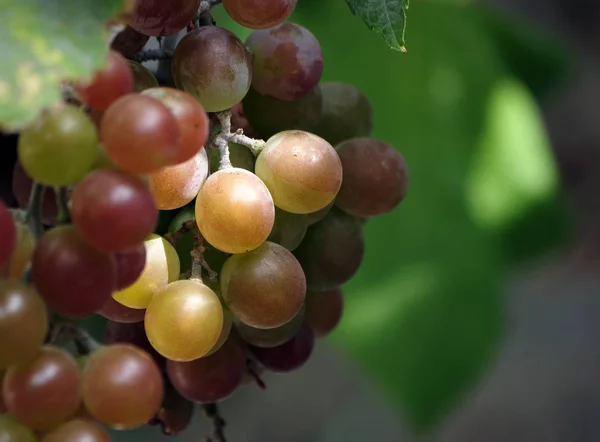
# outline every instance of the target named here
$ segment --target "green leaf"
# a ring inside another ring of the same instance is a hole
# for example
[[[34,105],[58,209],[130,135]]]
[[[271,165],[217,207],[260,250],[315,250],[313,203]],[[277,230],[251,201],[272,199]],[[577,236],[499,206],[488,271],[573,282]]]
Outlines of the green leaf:
[[[407,13],[409,6],[409,0],[346,0],[347,3],[352,13],[360,17],[371,31],[378,33],[392,49],[406,53],[405,40]]]
[[[0,126],[7,130],[18,130],[35,118],[41,109],[52,105],[61,99],[60,82],[64,80],[89,77],[95,70],[103,65],[106,59],[108,31],[105,22],[122,10],[124,0],[0,0],[0,51],[2,58],[0,65]]]

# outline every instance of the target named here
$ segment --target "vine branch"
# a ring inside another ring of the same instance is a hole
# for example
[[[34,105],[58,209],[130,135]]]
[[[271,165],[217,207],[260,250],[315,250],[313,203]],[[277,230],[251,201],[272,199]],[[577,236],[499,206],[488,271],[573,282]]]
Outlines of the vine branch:
[[[102,345],[97,341],[86,331],[74,324],[68,323],[52,323],[46,340],[48,344],[60,345],[72,340],[76,346],[77,352],[81,355],[86,355],[94,351]]]
[[[245,146],[251,150],[254,155],[258,155],[265,145],[265,141],[251,138],[243,134],[243,129],[239,129],[234,132],[231,131],[231,120],[232,114],[231,110],[226,110],[215,114],[220,123],[220,130],[212,137],[208,144],[212,147],[219,149],[220,161],[219,171],[220,170],[232,167],[229,155],[229,143],[231,142]]]
[[[224,420],[221,416],[217,405],[213,403],[203,405],[203,409],[206,416],[208,418],[212,421],[213,428],[212,435],[206,438],[206,442],[227,442],[224,433],[224,428],[226,424]]]
[[[153,49],[143,50],[135,56],[135,62],[142,63],[148,61],[163,60],[167,60],[173,58],[173,52],[164,48],[165,47],[161,47],[157,49]]]

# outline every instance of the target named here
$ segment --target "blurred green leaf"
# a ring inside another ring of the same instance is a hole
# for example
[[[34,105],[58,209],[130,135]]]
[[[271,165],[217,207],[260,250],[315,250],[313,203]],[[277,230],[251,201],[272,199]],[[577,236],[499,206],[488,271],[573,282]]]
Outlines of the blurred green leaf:
[[[124,0],[44,0],[0,0],[0,52],[3,58],[0,67],[0,126],[13,130],[21,128],[34,119],[40,110],[61,100],[60,82],[66,79],[88,77],[105,62],[108,50],[106,21],[122,9]]]

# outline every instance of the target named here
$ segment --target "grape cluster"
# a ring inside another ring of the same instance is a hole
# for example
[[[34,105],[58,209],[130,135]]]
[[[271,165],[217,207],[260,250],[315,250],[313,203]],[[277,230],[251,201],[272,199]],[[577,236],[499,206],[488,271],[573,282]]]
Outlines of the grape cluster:
[[[202,20],[208,2],[138,0],[126,28],[113,41],[105,66],[90,79],[65,80],[65,101],[45,111],[19,134],[11,188],[19,207],[0,206],[0,441],[103,442],[111,440],[104,427],[127,430],[158,422],[169,435],[185,429],[194,404],[215,404],[266,372],[288,372],[300,368],[310,356],[316,339],[329,335],[341,319],[344,301],[341,287],[357,273],[364,253],[363,226],[366,220],[389,213],[405,198],[409,181],[407,165],[399,152],[388,143],[371,137],[374,114],[367,98],[351,84],[321,81],[324,63],[320,43],[309,30],[288,20],[297,0],[223,0],[223,7],[235,21],[254,30],[245,43],[229,31]],[[174,34],[187,25],[188,31],[171,55],[172,82],[176,87],[160,85],[151,71],[134,59],[150,37]],[[77,322],[96,314],[108,320],[103,342],[94,341]],[[62,344],[75,342],[70,351]]]

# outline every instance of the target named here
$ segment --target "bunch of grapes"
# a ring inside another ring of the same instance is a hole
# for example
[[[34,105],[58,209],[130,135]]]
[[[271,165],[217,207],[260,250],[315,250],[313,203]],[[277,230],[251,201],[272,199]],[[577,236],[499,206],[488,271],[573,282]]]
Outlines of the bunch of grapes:
[[[367,98],[351,84],[321,81],[324,58],[318,41],[309,30],[288,20],[297,0],[223,0],[223,6],[235,21],[254,30],[245,42],[205,17],[216,2],[139,0],[126,27],[113,41],[105,66],[91,78],[65,81],[65,101],[47,110],[18,134],[17,157],[11,185],[18,207],[0,206],[0,441],[103,442],[111,440],[104,428],[128,430],[159,423],[166,434],[177,434],[189,423],[194,404],[203,404],[210,417],[217,414],[215,405],[244,385],[260,379],[261,372],[288,372],[299,368],[310,358],[316,338],[329,335],[341,319],[343,307],[342,286],[357,273],[364,254],[364,221],[390,212],[406,197],[409,171],[401,154],[386,142],[371,137],[373,113]],[[170,61],[174,87],[160,85],[152,72],[134,60],[149,38],[179,32],[185,26],[189,31],[178,43]],[[105,338],[98,343],[77,325],[79,320],[98,314],[107,320]],[[218,418],[214,438],[224,440]]]

